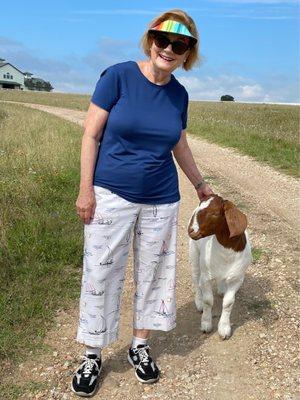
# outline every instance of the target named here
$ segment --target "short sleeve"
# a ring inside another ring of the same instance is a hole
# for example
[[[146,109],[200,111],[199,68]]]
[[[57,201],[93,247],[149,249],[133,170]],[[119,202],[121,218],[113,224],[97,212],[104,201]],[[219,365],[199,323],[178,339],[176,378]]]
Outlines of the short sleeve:
[[[182,128],[183,130],[186,129],[187,125],[188,112],[188,108],[189,98],[188,93],[189,92],[185,91],[185,95],[183,107],[182,116]]]
[[[91,99],[91,102],[104,109],[109,112],[116,103],[119,97],[119,78],[116,69],[112,66],[107,68],[102,72],[98,81]]]

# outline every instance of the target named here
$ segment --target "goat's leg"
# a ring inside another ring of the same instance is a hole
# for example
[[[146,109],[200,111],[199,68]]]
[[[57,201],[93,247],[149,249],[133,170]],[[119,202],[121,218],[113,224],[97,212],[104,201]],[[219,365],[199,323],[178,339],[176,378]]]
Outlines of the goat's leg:
[[[201,322],[201,331],[209,333],[212,329],[212,315],[213,297],[213,293],[212,288],[211,281],[205,281],[205,282],[201,280],[201,287],[203,295],[203,312]]]
[[[203,310],[203,297],[201,288],[198,284],[196,291],[195,289],[195,304],[198,311],[202,312]]]
[[[230,317],[232,309],[235,299],[235,295],[241,285],[241,282],[235,282],[237,281],[232,282],[228,281],[230,282],[227,282],[227,289],[224,295],[223,299],[222,312],[218,325],[218,332],[221,338],[223,339],[227,339],[231,336],[231,332]]]
[[[224,294],[226,290],[226,283],[224,279],[223,279],[217,282],[217,292],[220,296],[224,295]]]
[[[197,246],[197,244],[194,240],[190,240],[189,245],[189,256],[192,269],[192,277],[195,296],[195,303],[197,310],[201,312],[203,309],[203,304],[202,293],[200,285],[200,257],[199,250]]]

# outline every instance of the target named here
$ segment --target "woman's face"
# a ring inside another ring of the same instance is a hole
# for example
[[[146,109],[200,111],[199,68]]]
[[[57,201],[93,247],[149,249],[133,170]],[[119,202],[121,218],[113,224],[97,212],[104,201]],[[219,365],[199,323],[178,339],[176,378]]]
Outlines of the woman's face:
[[[152,39],[150,50],[150,56],[151,60],[156,67],[166,72],[170,73],[178,67],[181,66],[184,61],[188,57],[190,50],[185,51],[181,56],[173,52],[171,42],[165,49],[157,47],[155,43],[154,39]],[[178,40],[182,41],[187,44],[189,43],[189,39],[180,35],[172,33],[163,33],[163,35],[167,36],[171,41]]]

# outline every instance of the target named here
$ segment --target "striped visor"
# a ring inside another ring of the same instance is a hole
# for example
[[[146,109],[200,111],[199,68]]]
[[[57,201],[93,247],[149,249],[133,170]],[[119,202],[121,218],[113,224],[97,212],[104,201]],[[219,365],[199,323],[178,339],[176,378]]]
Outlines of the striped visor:
[[[149,29],[148,32],[153,32],[158,31],[163,32],[172,33],[184,36],[189,38],[192,46],[196,44],[198,39],[194,37],[189,30],[185,25],[179,22],[172,20],[167,20],[160,23],[152,28]]]

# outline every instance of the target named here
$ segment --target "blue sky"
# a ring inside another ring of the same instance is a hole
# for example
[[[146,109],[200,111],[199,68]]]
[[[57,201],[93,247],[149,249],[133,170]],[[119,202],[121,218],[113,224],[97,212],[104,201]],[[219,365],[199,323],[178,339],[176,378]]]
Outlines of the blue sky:
[[[0,34],[0,56],[24,72],[28,71],[52,83],[56,91],[91,94],[101,71],[108,66],[118,62],[146,59],[139,47],[139,40],[148,24],[157,15],[172,8],[180,8],[189,13],[196,23],[200,35],[201,45],[202,64],[187,72],[181,69],[175,71],[175,77],[187,88],[191,100],[218,100],[222,94],[232,94],[237,101],[292,102],[300,102],[299,2],[295,0],[208,0],[170,1],[166,0],[138,1],[100,1],[90,0],[86,2],[76,0],[43,2],[39,1],[21,1],[9,2],[8,11],[13,17],[1,19]]]

